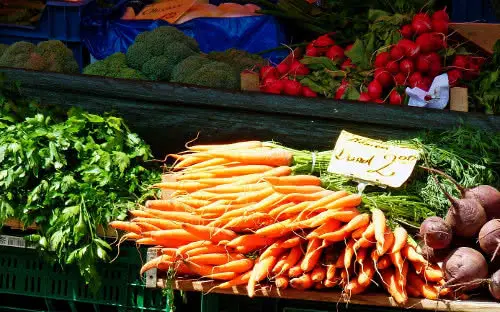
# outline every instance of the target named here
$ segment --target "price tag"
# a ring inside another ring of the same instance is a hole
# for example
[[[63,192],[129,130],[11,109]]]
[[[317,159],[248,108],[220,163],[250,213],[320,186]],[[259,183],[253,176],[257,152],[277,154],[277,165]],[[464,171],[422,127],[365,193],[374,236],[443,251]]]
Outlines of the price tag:
[[[334,173],[377,184],[384,185],[396,188],[401,186],[410,176],[419,157],[420,153],[418,150],[394,145],[381,141],[368,138],[350,133],[346,131],[342,131],[336,143],[328,169],[328,171]]]
[[[153,20],[162,19],[172,24],[176,22],[187,10],[193,6],[196,0],[163,0],[163,1],[155,3],[148,5],[142,10],[137,15],[135,19],[140,20]]]
[[[35,247],[33,243],[27,242],[24,238],[20,237],[5,235],[0,235],[0,246],[14,247],[19,248],[27,248],[34,249]]]

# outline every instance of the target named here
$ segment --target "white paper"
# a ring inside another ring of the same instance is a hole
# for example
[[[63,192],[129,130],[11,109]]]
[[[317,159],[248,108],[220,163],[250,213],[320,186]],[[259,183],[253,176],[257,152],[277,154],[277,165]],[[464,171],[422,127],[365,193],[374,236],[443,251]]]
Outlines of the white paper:
[[[439,109],[443,109],[447,106],[449,99],[449,83],[447,74],[443,74],[435,78],[428,92],[425,91],[419,88],[407,88],[406,93],[409,97],[409,106],[422,107],[432,108]],[[431,95],[432,99],[428,101],[424,100],[427,95]]]

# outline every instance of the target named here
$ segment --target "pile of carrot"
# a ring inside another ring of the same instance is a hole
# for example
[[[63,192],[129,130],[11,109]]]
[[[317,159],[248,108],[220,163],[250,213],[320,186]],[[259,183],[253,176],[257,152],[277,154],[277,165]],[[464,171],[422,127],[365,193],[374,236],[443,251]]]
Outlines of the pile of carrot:
[[[183,154],[173,156],[176,160],[170,176],[174,181],[165,181],[152,186],[169,192],[168,199],[148,200],[142,208],[131,211],[132,221],[114,221],[110,225],[125,232],[124,239],[135,240],[137,244],[161,247],[161,255],[145,264],[141,270],[141,274],[153,268],[176,271],[177,276],[195,276],[220,281],[217,288],[228,288],[239,285],[247,285],[248,296],[253,296],[259,285],[274,283],[278,288],[317,289],[341,287],[346,295],[361,294],[373,284],[383,285],[398,304],[405,305],[409,296],[433,299],[451,295],[450,291],[441,287],[444,283],[443,272],[437,265],[429,263],[418,251],[418,247],[409,239],[406,230],[399,226],[391,230],[382,211],[374,208],[370,213],[362,213],[356,208],[361,202],[361,195],[322,189],[319,177],[307,175],[292,175],[293,156],[289,151],[264,146],[259,140],[223,145],[195,145]]]

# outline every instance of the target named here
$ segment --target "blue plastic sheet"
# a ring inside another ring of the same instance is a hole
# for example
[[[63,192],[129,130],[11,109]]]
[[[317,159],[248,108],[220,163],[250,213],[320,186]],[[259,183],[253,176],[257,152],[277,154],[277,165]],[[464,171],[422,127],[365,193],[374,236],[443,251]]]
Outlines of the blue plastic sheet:
[[[180,25],[173,25],[186,34],[196,39],[202,52],[222,51],[232,48],[243,50],[253,53],[260,52],[276,48],[286,41],[283,27],[273,17],[263,15],[234,18],[200,18],[194,19]],[[116,52],[125,52],[132,43],[137,35],[142,32],[151,30],[169,23],[162,21],[126,21],[119,18],[123,12],[123,8],[115,9],[107,11],[92,11],[82,20],[82,40],[95,59],[102,59]],[[274,62],[278,62],[287,56],[288,50],[282,50],[262,55]]]

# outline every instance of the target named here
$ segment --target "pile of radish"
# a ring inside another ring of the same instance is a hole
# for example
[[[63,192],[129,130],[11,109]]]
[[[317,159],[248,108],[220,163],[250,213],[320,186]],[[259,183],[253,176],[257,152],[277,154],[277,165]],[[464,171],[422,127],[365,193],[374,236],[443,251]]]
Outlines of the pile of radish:
[[[313,91],[308,87],[301,84],[296,78],[298,76],[303,76],[309,74],[309,70],[306,66],[295,59],[290,62],[285,62],[281,63],[275,67],[270,65],[264,66],[261,68],[259,73],[261,84],[260,86],[261,92],[273,94],[283,94],[291,96],[317,97],[317,93]]]
[[[500,271],[496,260],[500,249],[500,191],[488,185],[482,185],[467,189],[458,184],[454,179],[440,171],[433,169],[427,169],[444,176],[454,183],[461,193],[461,198],[454,198],[445,191],[436,179],[443,192],[449,200],[451,205],[445,218],[431,217],[425,220],[420,226],[420,237],[423,243],[422,253],[428,260],[442,263],[446,279],[446,287],[461,291],[473,290],[483,285],[487,285],[491,294],[495,299],[500,300]]]

